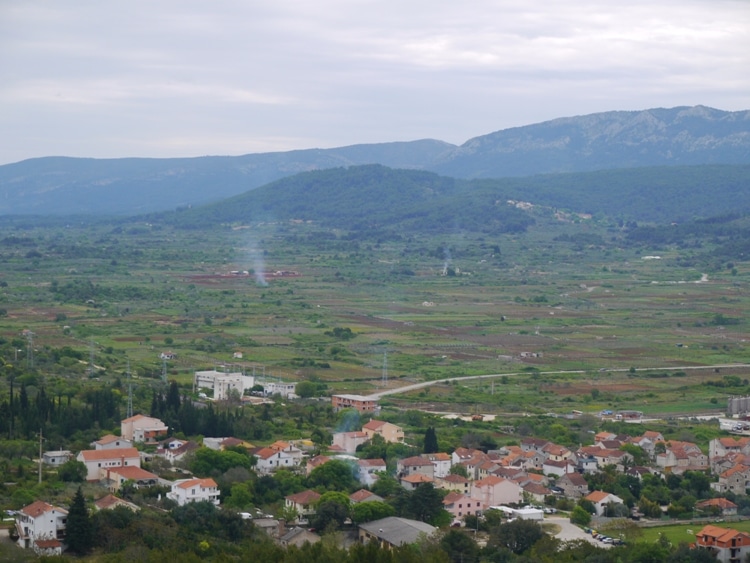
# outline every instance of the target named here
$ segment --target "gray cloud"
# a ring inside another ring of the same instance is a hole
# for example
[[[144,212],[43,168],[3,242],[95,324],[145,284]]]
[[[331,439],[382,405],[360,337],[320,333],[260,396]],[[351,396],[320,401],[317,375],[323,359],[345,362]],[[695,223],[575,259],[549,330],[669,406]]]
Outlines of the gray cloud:
[[[268,2],[233,0],[206,2],[168,0],[95,2],[80,0],[53,3],[29,0],[0,5],[0,85],[0,163],[53,154],[96,157],[234,154],[432,137],[456,143],[495,130],[563,116],[610,110],[702,104],[729,110],[750,109],[750,6],[743,0],[635,0],[631,1],[477,0],[459,3],[442,0],[337,0]]]

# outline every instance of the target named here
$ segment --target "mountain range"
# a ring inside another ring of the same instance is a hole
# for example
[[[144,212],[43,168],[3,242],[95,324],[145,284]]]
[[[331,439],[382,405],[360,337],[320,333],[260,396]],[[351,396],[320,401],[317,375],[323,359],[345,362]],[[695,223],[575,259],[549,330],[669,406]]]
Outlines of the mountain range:
[[[306,172],[371,164],[403,169],[428,171],[460,179],[504,178],[642,167],[731,164],[750,164],[750,111],[728,112],[701,106],[626,112],[618,111],[563,118],[537,124],[503,130],[474,138],[459,146],[435,140],[356,145],[330,149],[315,149],[236,156],[212,156],[189,158],[147,159],[143,158],[99,159],[46,157],[0,166],[0,215],[63,215],[67,214],[136,215],[199,205],[230,198],[283,178]]]

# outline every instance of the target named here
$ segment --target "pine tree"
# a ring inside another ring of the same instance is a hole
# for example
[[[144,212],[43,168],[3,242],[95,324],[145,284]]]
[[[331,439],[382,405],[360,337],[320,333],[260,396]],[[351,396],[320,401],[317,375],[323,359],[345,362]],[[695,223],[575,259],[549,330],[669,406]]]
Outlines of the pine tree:
[[[93,542],[93,538],[90,520],[84,497],[82,493],[81,487],[79,487],[73,499],[73,501],[69,509],[66,527],[66,541],[69,551],[80,554],[85,554],[91,549]]]

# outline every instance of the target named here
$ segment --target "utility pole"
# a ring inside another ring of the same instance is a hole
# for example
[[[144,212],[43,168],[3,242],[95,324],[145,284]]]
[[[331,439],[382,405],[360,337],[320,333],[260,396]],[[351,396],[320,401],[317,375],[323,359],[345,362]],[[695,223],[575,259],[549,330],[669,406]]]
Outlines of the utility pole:
[[[39,440],[39,458],[38,463],[38,483],[41,484],[42,482],[42,447],[43,437],[42,430],[40,427]]]
[[[127,364],[128,386],[128,394],[127,409],[126,418],[131,418],[133,415],[133,401],[132,382],[130,368],[129,363],[129,359]]]
[[[387,351],[385,351],[383,356],[383,360],[382,381],[382,386],[387,388],[388,378],[387,354]]]

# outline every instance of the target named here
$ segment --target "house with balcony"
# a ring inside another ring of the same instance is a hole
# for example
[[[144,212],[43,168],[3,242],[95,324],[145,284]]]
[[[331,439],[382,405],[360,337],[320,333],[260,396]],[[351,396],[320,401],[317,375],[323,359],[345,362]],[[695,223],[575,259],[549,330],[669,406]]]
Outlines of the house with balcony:
[[[285,496],[285,507],[296,510],[298,523],[306,523],[310,517],[316,513],[316,506],[322,495],[312,490],[306,490],[296,494]]]
[[[251,450],[251,454],[257,459],[256,469],[259,473],[265,475],[269,474],[275,470],[281,468],[291,468],[295,466],[293,458],[284,451],[265,447],[267,448],[256,448]]]
[[[403,430],[400,426],[387,422],[372,419],[362,427],[362,431],[371,439],[376,435],[380,435],[388,443],[402,443],[404,440],[404,434]]]
[[[172,484],[171,491],[167,493],[166,497],[176,502],[180,506],[184,506],[189,503],[206,501],[218,506],[220,502],[219,498],[220,492],[217,483],[211,478],[195,478],[191,479],[184,479],[176,481]]]
[[[61,555],[64,547],[64,543],[68,512],[64,509],[54,506],[42,501],[36,501],[17,512],[15,524],[18,537],[17,544],[23,549],[31,549],[39,555]]]
[[[168,428],[160,419],[139,414],[121,421],[121,436],[131,442],[155,443],[157,439],[168,434]]]
[[[750,554],[750,535],[730,528],[725,528],[712,525],[707,525],[696,533],[696,548],[708,550],[720,563],[738,563],[746,560],[747,555]]]

